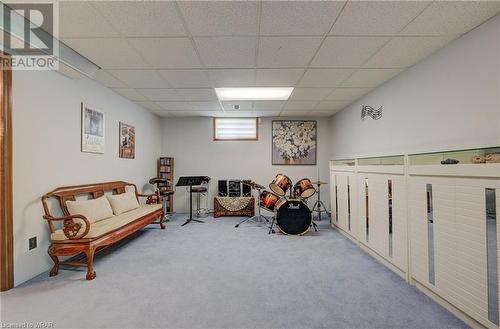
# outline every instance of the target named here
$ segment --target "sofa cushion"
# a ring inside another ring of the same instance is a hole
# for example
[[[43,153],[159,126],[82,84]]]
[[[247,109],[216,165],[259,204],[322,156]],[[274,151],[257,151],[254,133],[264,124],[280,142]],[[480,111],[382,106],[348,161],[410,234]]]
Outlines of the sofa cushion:
[[[135,193],[131,192],[127,192],[121,194],[111,195],[107,195],[108,200],[115,215],[119,215],[125,212],[138,208],[139,206]]]
[[[96,238],[101,236],[111,231],[115,230],[132,222],[144,216],[149,214],[162,208],[162,204],[154,204],[150,205],[142,205],[135,209],[126,212],[119,215],[108,218],[91,224],[90,230],[84,238],[86,239],[91,238]],[[58,240],[66,240],[67,238],[61,228],[52,233],[50,238],[55,241]],[[83,231],[84,227],[80,230]],[[77,233],[80,234],[81,232]]]
[[[88,219],[91,224],[96,222],[113,216],[113,211],[106,197],[103,196],[98,198],[89,200],[73,201],[67,201],[66,204],[68,211],[70,215],[83,215]]]

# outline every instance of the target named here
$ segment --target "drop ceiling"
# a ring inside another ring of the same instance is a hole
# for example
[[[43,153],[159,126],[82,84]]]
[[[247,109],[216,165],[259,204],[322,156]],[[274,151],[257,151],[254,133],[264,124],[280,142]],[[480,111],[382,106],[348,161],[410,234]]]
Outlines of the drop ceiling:
[[[139,105],[163,116],[330,116],[437,50],[500,12],[500,1],[292,1],[232,2],[202,1],[60,1],[60,39],[75,50],[102,68],[95,76],[96,80]],[[219,102],[213,88],[220,87],[273,87],[296,87],[289,101]],[[241,105],[239,110],[232,109],[234,104]]]

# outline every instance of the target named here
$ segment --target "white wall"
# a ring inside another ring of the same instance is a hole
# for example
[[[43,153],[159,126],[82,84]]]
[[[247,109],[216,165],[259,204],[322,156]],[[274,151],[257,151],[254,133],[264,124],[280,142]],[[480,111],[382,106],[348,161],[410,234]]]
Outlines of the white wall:
[[[213,209],[213,198],[217,192],[217,180],[222,179],[250,179],[267,187],[278,172],[288,175],[294,183],[298,180],[305,177],[315,181],[318,177],[318,167],[320,172],[320,179],[328,181],[328,169],[330,132],[328,128],[329,118],[306,118],[318,120],[318,141],[317,166],[273,166],[271,158],[271,127],[272,119],[264,118],[259,128],[259,141],[212,141],[212,118],[169,118],[163,120],[163,132],[162,155],[175,157],[174,178],[190,175],[207,175],[211,177],[209,207]],[[174,198],[174,210],[178,212],[188,212],[189,195],[184,188],[177,188]],[[322,189],[322,199],[329,208],[329,188],[325,185]],[[314,195],[311,205],[316,200]]]
[[[13,77],[13,117],[14,217],[14,266],[15,286],[50,268],[52,262],[47,254],[49,239],[48,227],[42,217],[43,213],[40,198],[43,194],[59,186],[72,185],[119,180],[126,180],[138,184],[139,189],[143,188],[148,178],[153,177],[156,172],[156,160],[159,154],[161,132],[158,117],[116,94],[112,91],[90,80],[72,80],[54,72],[26,72],[15,71]],[[81,101],[91,104],[105,113],[106,148],[104,154],[80,153],[81,114],[80,107]],[[119,121],[123,121],[136,127],[136,159],[119,159],[118,154],[118,129]],[[38,247],[28,252],[28,239],[35,236],[38,238]]]
[[[500,145],[500,16],[496,16],[486,23],[467,34],[377,89],[334,116],[331,121],[332,139],[331,147],[334,158],[391,154],[398,154]],[[377,108],[383,104],[383,116],[378,122],[367,117],[363,122],[360,118],[362,104]]]

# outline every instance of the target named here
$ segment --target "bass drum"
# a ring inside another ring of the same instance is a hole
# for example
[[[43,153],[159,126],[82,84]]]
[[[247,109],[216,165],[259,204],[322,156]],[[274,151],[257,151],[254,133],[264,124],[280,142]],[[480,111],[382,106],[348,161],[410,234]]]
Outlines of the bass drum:
[[[285,199],[283,198],[278,201],[275,206],[275,217],[278,227],[282,233],[289,235],[303,235],[308,231],[312,223],[312,213],[307,205],[302,201],[295,199]]]

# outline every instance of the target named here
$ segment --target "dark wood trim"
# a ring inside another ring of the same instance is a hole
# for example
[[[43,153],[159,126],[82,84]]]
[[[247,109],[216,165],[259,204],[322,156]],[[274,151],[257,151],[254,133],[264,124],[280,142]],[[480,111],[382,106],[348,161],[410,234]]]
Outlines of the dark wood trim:
[[[219,119],[215,117],[213,117],[212,124],[212,140],[215,141],[258,141],[259,139],[259,118],[255,117],[256,123],[256,138],[252,138],[232,139],[217,139],[215,135],[216,135],[216,119]],[[221,117],[224,119],[229,118],[245,119],[247,118],[241,117]]]
[[[13,214],[12,175],[12,70],[3,68],[3,61],[0,61],[0,291],[6,291],[14,287],[13,248]],[[3,59],[4,55],[0,54],[0,59]]]

